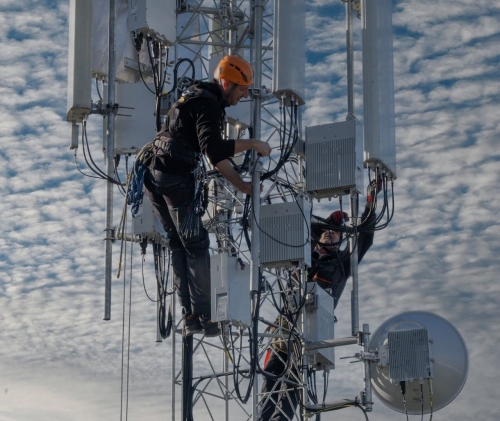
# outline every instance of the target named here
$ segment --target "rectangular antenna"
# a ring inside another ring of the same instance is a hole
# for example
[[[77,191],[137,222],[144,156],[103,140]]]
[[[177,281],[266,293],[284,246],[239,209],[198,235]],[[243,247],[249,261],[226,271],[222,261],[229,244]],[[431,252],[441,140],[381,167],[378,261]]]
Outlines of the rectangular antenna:
[[[394,99],[393,43],[392,30],[392,0],[384,0],[372,1],[362,0],[362,49],[363,83],[364,132],[365,146],[365,164],[373,169],[378,166],[389,172],[391,178],[396,179],[396,157],[395,134]]]
[[[129,0],[129,11],[128,26],[130,31],[142,32],[145,35],[147,35],[160,42],[170,45],[174,45],[176,38],[176,0]]]
[[[273,71],[273,81],[272,90],[275,96],[280,100],[282,93],[287,96],[287,106],[292,95],[295,96],[295,105],[303,105],[305,96],[305,26],[306,0],[275,0],[274,18]]]
[[[91,84],[92,76],[91,67],[92,45],[92,18],[93,14],[92,2],[87,0],[70,0],[69,25],[68,77],[67,102],[67,121],[79,123],[90,114],[91,108]]]

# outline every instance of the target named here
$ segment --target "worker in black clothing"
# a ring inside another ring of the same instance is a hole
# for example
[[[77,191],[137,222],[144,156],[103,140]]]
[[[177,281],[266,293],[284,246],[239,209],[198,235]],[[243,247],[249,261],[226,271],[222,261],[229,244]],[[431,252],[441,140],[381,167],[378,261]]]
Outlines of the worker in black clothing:
[[[145,177],[145,193],[152,203],[154,212],[163,226],[168,236],[175,283],[183,313],[185,336],[203,332],[208,336],[215,336],[221,333],[216,323],[211,322],[210,262],[208,233],[201,223],[201,215],[195,212],[192,205],[196,192],[195,172],[200,165],[202,153],[220,173],[242,193],[252,194],[252,183],[244,181],[230,163],[229,158],[242,151],[253,149],[261,156],[269,156],[271,147],[265,142],[254,138],[241,140],[223,140],[222,131],[226,107],[237,105],[240,99],[248,97],[249,88],[253,81],[253,71],[250,64],[238,56],[225,56],[215,69],[213,82],[199,82],[188,88],[170,109],[165,122],[152,147],[152,156],[149,173]],[[198,229],[192,232],[181,229],[186,218],[197,218]]]
[[[336,210],[326,220],[326,224],[318,221],[311,224],[313,249],[312,256],[312,266],[308,273],[308,281],[314,281],[332,296],[336,307],[351,272],[350,261],[350,252],[348,248],[341,250],[342,236],[341,227],[348,218],[347,213]],[[264,376],[261,392],[264,394],[261,400],[259,421],[283,421],[292,420],[298,403],[296,389],[285,382],[286,390],[273,390],[278,379]],[[285,379],[295,383],[301,383],[300,370],[297,368],[302,366],[300,343],[295,340],[291,340],[293,358],[289,365],[288,373],[284,373],[288,358],[287,341],[277,340],[267,352],[267,357],[264,363],[264,371],[275,376],[283,375]],[[367,202],[358,228],[357,243],[358,261],[360,262],[373,243],[374,231],[376,216],[375,212],[376,196],[382,187],[381,180],[377,182],[374,180],[367,189]],[[275,323],[288,332],[293,324],[292,316],[281,315]],[[281,332],[285,337],[289,334]]]

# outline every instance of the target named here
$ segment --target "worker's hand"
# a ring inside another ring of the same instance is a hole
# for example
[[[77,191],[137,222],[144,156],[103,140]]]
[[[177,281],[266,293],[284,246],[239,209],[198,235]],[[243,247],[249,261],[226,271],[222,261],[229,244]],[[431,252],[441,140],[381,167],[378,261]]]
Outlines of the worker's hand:
[[[337,210],[330,215],[327,220],[331,223],[337,225],[341,225],[343,221],[348,222],[348,218],[349,218],[348,214],[346,212],[342,212],[339,210]]]
[[[250,139],[252,147],[251,148],[256,151],[259,156],[269,156],[271,152],[271,148],[267,142],[264,142],[258,139],[254,138]]]
[[[250,195],[252,194],[252,183],[250,182],[246,182],[242,181],[242,183],[238,186],[237,187],[241,192],[245,194]]]
[[[252,182],[246,182],[242,181],[240,185],[236,187],[241,191],[241,192],[248,195],[252,195],[253,190],[253,186]],[[260,188],[260,192],[264,191],[263,190],[263,186],[261,183]]]
[[[382,176],[379,176],[378,179],[373,179],[367,189],[367,197],[366,199],[368,203],[373,202],[375,201],[377,194],[381,191],[383,183],[382,180]]]

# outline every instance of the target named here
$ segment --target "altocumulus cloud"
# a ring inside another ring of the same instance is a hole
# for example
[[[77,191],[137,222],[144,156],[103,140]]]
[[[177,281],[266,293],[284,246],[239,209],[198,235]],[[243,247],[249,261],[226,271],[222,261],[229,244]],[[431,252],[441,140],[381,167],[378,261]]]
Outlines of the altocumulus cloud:
[[[469,345],[471,367],[468,382],[456,401],[436,415],[442,419],[473,420],[495,418],[494,409],[499,397],[494,380],[494,354],[500,335],[494,321],[499,319],[499,223],[498,118],[500,33],[499,7],[495,1],[405,1],[394,2],[396,115],[398,151],[398,179],[395,184],[396,213],[392,225],[376,235],[375,244],[360,267],[361,322],[369,321],[372,331],[387,318],[403,310],[420,309],[438,313],[456,325]],[[121,336],[121,282],[115,282],[111,323],[102,321],[104,185],[79,175],[68,147],[70,126],[65,122],[68,2],[4,0],[0,2],[0,38],[2,42],[0,100],[2,146],[0,152],[1,227],[0,248],[1,363],[0,392],[0,419],[8,421],[33,420],[96,420],[118,416]],[[309,2],[308,19],[307,107],[304,116],[306,126],[344,119],[346,113],[343,5],[320,0]],[[169,344],[154,345],[154,306],[143,297],[139,280],[134,280],[133,291],[131,414],[145,420],[156,419],[168,409]],[[362,369],[340,360],[331,376],[331,398],[355,396],[362,387]],[[338,309],[338,336],[349,335],[349,309],[347,292]],[[362,118],[359,41],[356,37],[356,112]],[[370,419],[398,420],[403,418],[377,403]],[[92,147],[101,161],[97,123],[91,130]],[[352,420],[352,412],[336,412],[335,420]],[[151,269],[146,268],[146,283],[153,289]],[[121,200],[116,200],[115,219],[120,212]],[[347,355],[353,351],[339,350],[338,355]],[[332,203],[317,208],[330,209]],[[198,413],[197,419],[209,419]]]

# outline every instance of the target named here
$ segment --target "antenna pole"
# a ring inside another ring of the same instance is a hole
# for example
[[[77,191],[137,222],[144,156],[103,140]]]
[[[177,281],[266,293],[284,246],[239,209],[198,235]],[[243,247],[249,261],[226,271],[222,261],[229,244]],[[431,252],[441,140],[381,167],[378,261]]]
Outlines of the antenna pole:
[[[258,290],[260,282],[260,258],[259,254],[260,244],[260,233],[257,225],[260,217],[260,190],[261,164],[255,151],[252,151],[252,158],[255,163],[254,171],[252,175],[253,190],[252,193],[252,205],[251,214],[253,215],[252,224],[251,265],[250,269],[251,273],[251,284],[250,289],[252,304],[252,308],[255,314],[256,309],[260,304],[258,301]],[[254,88],[252,89],[253,95],[253,137],[260,139],[261,135],[261,107],[262,101],[261,97],[262,75],[262,32],[263,12],[264,6],[262,0],[252,0],[254,23],[254,50]],[[258,382],[254,378],[252,395],[253,407],[253,420],[257,421],[258,417]],[[255,336],[252,340],[258,340]]]
[[[370,362],[367,358],[364,361],[364,368],[365,374],[364,379],[365,385],[364,398],[365,410],[368,412],[372,411],[372,403],[373,405],[372,398],[371,382],[370,371]],[[367,353],[369,352],[369,338],[370,334],[369,329],[369,324],[363,324],[363,331],[361,334],[362,343],[364,352]]]
[[[106,162],[106,173],[109,178],[113,178],[114,174],[114,140],[115,118],[114,110],[115,104],[116,59],[115,24],[115,0],[110,0],[109,5],[109,58],[108,81],[108,104],[106,146],[105,152]],[[107,180],[106,195],[106,211],[105,234],[105,303],[104,320],[111,320],[111,296],[112,250],[112,244],[114,239],[113,228],[113,184]]]
[[[347,89],[348,111],[347,115],[346,120],[350,120],[354,119],[354,59],[354,55],[353,51],[354,47],[353,36],[353,19],[352,0],[348,0],[346,3],[346,13],[347,17],[346,28],[346,35],[347,69]]]
[[[356,336],[359,331],[359,309],[358,286],[358,256],[356,232],[351,236],[349,245],[350,251],[350,263],[352,282],[351,304],[352,322],[352,336]],[[358,193],[352,189],[350,200],[351,198],[350,206],[352,221],[352,227],[355,228],[358,224],[357,220],[359,211],[358,206]]]

